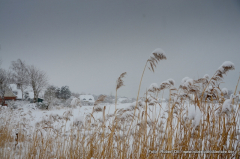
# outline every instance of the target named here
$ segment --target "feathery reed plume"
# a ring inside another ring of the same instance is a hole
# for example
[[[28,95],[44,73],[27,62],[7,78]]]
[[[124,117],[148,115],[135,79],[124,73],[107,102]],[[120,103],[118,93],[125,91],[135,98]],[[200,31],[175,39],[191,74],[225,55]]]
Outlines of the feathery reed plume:
[[[226,75],[228,71],[236,69],[235,68],[233,63],[229,61],[225,61],[218,69],[215,74],[212,78],[212,80],[219,81],[221,81],[223,77],[224,73]]]
[[[170,85],[169,81],[165,81],[161,83],[159,87],[159,89],[160,91],[171,87],[171,83]]]
[[[121,74],[118,79],[117,82],[116,90],[123,86],[124,86],[122,78],[126,75],[126,72],[125,72]]]
[[[203,83],[203,84],[207,83],[207,79],[203,78],[198,78],[200,79],[194,80],[194,83]]]
[[[94,106],[98,105],[99,103],[103,102],[106,97],[105,95],[100,95],[102,96],[98,97],[99,98],[95,101]]]
[[[151,69],[154,73],[154,68],[155,68],[157,63],[161,60],[165,60],[167,59],[163,50],[159,48],[158,48],[156,49],[152,52],[152,55],[154,56],[150,56],[150,57],[146,62],[145,66],[144,67],[144,71],[143,69],[142,75],[140,81],[138,92],[137,96],[136,103],[134,111],[134,115],[135,117],[136,110],[138,103],[139,96],[140,92],[141,84],[145,70],[147,66],[147,65],[149,61],[150,67],[148,67],[151,72]],[[132,121],[128,130],[128,133],[126,134],[129,134],[133,121]]]
[[[224,73],[226,75],[230,70],[234,70],[235,68],[235,67],[233,63],[229,61],[225,61],[218,69],[213,76],[208,82],[203,90],[200,101],[202,101],[204,93],[206,89],[210,83],[211,82],[214,84],[215,86],[215,83],[216,82],[221,81],[223,78]],[[212,82],[213,80],[216,81],[214,82]]]
[[[170,78],[169,80],[168,78],[168,82],[173,86],[174,86],[175,82],[174,80]]]
[[[152,57],[151,55],[150,57],[147,61],[144,68],[141,78],[138,91],[136,106],[137,106],[137,104],[139,96],[141,85],[141,84],[145,70],[147,66],[148,62],[149,62],[150,65],[149,70],[152,70],[154,73],[154,68],[155,68],[157,63],[161,60],[167,59],[165,55],[165,52],[160,48],[155,49],[152,53]],[[134,113],[135,115],[135,110]]]
[[[152,54],[152,57],[151,55],[147,62],[149,62],[150,66],[151,67],[148,67],[150,71],[154,72],[154,68],[155,68],[157,63],[161,60],[165,60],[167,59],[163,50],[159,48],[158,48],[154,50]]]
[[[94,108],[94,112],[99,112],[103,110],[102,107],[98,106],[97,106],[95,107]]]
[[[208,80],[210,79],[208,78],[210,78],[208,74],[205,74],[203,78],[204,78]]]
[[[225,75],[228,71],[236,69],[235,68],[235,67],[233,63],[229,61],[225,61],[220,67],[221,68],[223,68],[224,72]]]
[[[157,83],[153,83],[149,86],[148,91],[150,92],[154,92],[158,91],[158,87],[159,87]]]
[[[136,106],[137,107],[139,95],[141,86],[141,84],[145,70],[147,66],[148,62],[149,62],[150,65],[149,70],[152,70],[154,73],[154,67],[156,67],[156,63],[157,63],[161,60],[167,59],[165,55],[165,52],[160,48],[156,48],[158,49],[155,49],[152,53],[153,56],[150,56],[150,57],[147,61],[144,68],[141,78],[138,91]],[[134,111],[134,115],[136,110],[136,108]]]
[[[116,112],[117,98],[117,91],[120,87],[124,86],[122,78],[126,75],[126,72],[125,72],[121,74],[117,80],[116,84],[117,82],[116,86],[116,90],[115,103],[115,114]]]

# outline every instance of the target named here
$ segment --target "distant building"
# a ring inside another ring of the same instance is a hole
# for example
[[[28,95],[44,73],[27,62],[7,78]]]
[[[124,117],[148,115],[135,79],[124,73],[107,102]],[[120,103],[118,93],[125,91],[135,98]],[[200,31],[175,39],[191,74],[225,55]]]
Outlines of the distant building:
[[[93,96],[91,95],[80,95],[79,98],[81,102],[82,105],[94,105],[94,103],[95,101]]]
[[[4,95],[4,99],[2,99],[0,97],[0,105],[2,102],[2,100],[4,100],[4,101],[3,105],[7,106],[7,103],[5,102],[13,100],[15,101],[17,97],[12,91],[11,89],[7,87],[7,88]]]
[[[20,85],[14,84],[10,84],[10,87],[12,91],[16,96],[16,100],[22,100],[22,92],[19,86]],[[23,98],[26,99],[33,99],[34,97],[34,93],[33,93],[31,88],[29,86],[25,91],[24,89],[24,94]]]
[[[17,84],[10,84],[10,88],[13,93],[16,97],[16,100],[24,100],[28,100],[33,102],[34,96],[34,94],[31,87],[27,87],[24,91],[23,99],[22,98],[22,92],[19,85]],[[37,99],[37,102],[43,102],[43,98],[38,97],[40,98]],[[42,96],[44,95],[42,94],[39,95]]]

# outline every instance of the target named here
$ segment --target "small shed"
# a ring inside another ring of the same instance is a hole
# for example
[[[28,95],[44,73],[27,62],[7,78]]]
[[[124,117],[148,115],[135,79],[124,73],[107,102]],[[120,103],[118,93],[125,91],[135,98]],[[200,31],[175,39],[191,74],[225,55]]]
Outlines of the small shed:
[[[94,105],[94,103],[95,101],[93,96],[91,95],[80,95],[79,98],[81,102],[82,105]]]

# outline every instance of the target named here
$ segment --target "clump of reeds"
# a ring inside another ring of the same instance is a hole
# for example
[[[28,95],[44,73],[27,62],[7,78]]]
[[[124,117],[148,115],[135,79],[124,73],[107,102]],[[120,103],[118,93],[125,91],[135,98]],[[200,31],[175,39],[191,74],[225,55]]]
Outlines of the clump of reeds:
[[[235,67],[233,63],[229,61],[225,61],[217,70],[215,73],[205,86],[205,88],[203,89],[200,101],[202,101],[203,97],[205,91],[211,82],[212,85],[218,87],[216,86],[220,83],[219,82],[223,80],[223,75],[226,75],[230,70],[234,70],[235,68]]]

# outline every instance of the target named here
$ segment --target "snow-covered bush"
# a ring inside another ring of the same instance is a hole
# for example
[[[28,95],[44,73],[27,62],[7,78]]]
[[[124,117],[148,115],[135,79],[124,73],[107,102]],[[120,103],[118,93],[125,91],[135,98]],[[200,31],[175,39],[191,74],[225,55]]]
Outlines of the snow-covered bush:
[[[55,106],[60,106],[62,104],[62,100],[57,98],[56,98],[52,101],[52,105]]]
[[[56,87],[52,85],[51,85],[49,86],[48,86],[44,93],[44,100],[48,101],[50,104],[56,97],[56,95],[57,87]]]
[[[5,103],[7,104],[9,108],[13,109],[17,109],[18,107],[18,106],[14,100],[10,100],[12,101],[6,101]]]
[[[71,97],[65,100],[63,99],[62,101],[65,107],[71,107],[71,105],[72,99],[75,97]]]
[[[37,102],[36,104],[36,107],[39,109],[43,109],[44,110],[49,109],[49,103],[45,101],[41,102]]]
[[[74,97],[71,101],[70,106],[73,107],[81,106],[81,102],[79,98]]]

